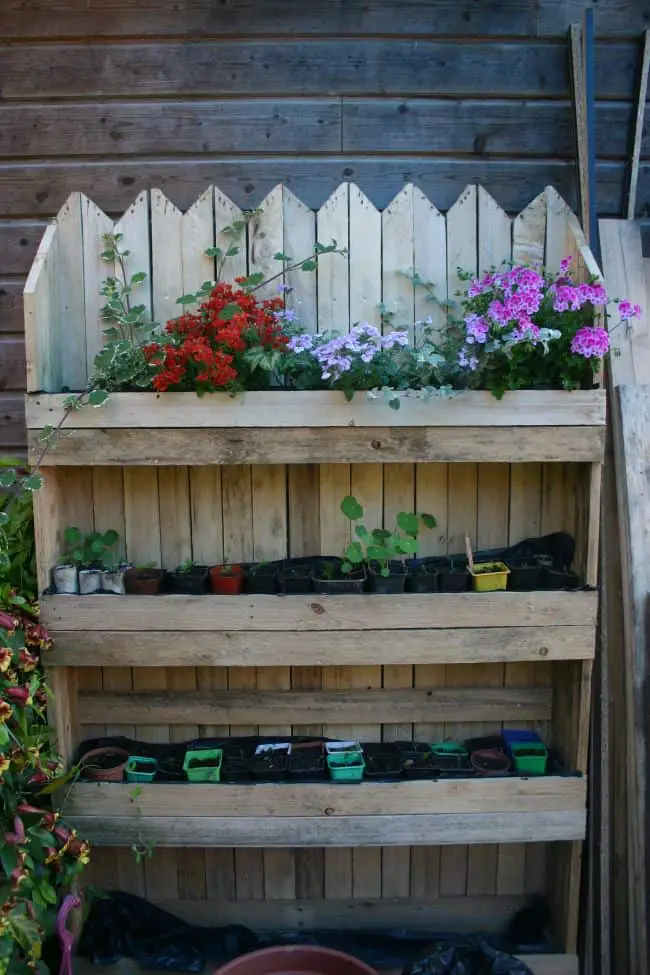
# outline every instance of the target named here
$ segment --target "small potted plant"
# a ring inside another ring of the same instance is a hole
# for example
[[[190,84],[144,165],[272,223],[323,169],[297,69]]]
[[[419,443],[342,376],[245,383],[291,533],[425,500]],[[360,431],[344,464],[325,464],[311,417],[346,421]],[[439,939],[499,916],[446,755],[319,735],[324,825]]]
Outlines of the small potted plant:
[[[439,588],[442,593],[456,593],[469,591],[471,576],[470,578],[466,560],[462,557],[457,556],[439,560]]]
[[[276,595],[278,592],[278,567],[276,563],[263,561],[250,564],[245,569],[245,577],[244,590],[248,594]]]
[[[292,743],[288,761],[288,772],[290,777],[295,780],[308,781],[322,779],[325,775],[326,769],[324,744],[319,741],[308,741],[304,742]]]
[[[251,764],[251,772],[254,778],[260,781],[274,781],[285,776],[288,772],[289,759],[292,749],[292,744],[284,742],[260,743],[256,749]]]
[[[221,777],[222,757],[222,750],[217,748],[213,749],[188,749],[185,756],[183,767],[188,781],[194,783],[218,783]]]
[[[175,594],[196,595],[204,594],[206,591],[208,575],[208,571],[205,566],[197,565],[190,559],[188,559],[169,574],[171,592]]]
[[[279,570],[279,584],[281,592],[286,595],[306,594],[313,591],[313,577],[316,565],[320,563],[318,559],[310,557],[298,557],[285,559]]]
[[[506,590],[508,581],[509,569],[505,563],[500,561],[486,562],[474,562],[469,536],[465,535],[469,571],[472,581],[474,592],[493,592]]]
[[[111,564],[109,553],[118,541],[118,533],[111,528],[104,533],[94,531],[87,534],[82,533],[79,528],[72,526],[65,529],[64,536],[65,551],[63,561],[54,568],[54,584],[57,592],[89,594],[100,592],[102,588],[102,570]],[[75,574],[77,578],[77,589],[74,580]]]
[[[84,754],[79,763],[79,769],[84,778],[94,781],[122,782],[129,757],[128,752],[121,748],[114,746],[106,746],[92,749]]]
[[[120,562],[112,566],[104,569],[101,571],[101,587],[103,592],[121,595],[126,593],[125,576],[126,572],[133,567],[131,563]]]
[[[513,591],[533,591],[539,588],[540,584],[541,573],[540,564],[536,561],[523,558],[521,559],[509,559],[505,562],[509,570],[508,588]]]
[[[365,764],[365,770],[364,775],[369,778],[386,779],[400,778],[402,771],[400,751],[395,742],[364,742],[362,748]]]
[[[416,558],[407,560],[406,565],[406,578],[405,587],[408,592],[420,594],[438,592],[439,588],[439,573],[437,563],[431,559],[421,559]]]
[[[161,592],[164,576],[163,570],[156,567],[154,563],[142,564],[127,568],[124,573],[124,582],[126,593],[133,595],[155,595]]]
[[[223,564],[212,567],[209,572],[211,590],[214,594],[225,595],[238,595],[242,592],[244,581],[244,568],[240,565],[224,562]]]
[[[395,744],[398,749],[401,772],[404,777],[410,779],[430,779],[439,777],[439,768],[433,757],[431,745],[423,742],[399,742]]]
[[[471,766],[466,746],[449,738],[431,745],[431,752],[432,758],[441,776],[468,775],[471,771]]]
[[[421,525],[432,529],[437,523],[431,514],[401,512],[397,515],[395,531],[380,529],[368,530],[364,524],[356,524],[354,530],[356,537],[345,549],[342,571],[349,573],[352,569],[361,565],[366,566],[371,590],[377,593],[395,593],[404,592],[406,573],[404,562],[405,557],[417,555],[419,544],[418,537]],[[341,511],[352,522],[359,522],[363,515],[363,508],[354,496],[346,496],[341,503]]]
[[[314,565],[314,573],[312,582],[314,591],[319,594],[330,595],[338,595],[360,593],[364,591],[366,580],[366,569],[364,564],[355,564],[345,559],[326,559],[318,560]]]
[[[327,757],[327,764],[332,781],[342,783],[359,783],[363,778],[365,767],[365,760],[361,749],[356,751],[346,750],[328,752]]]
[[[138,783],[149,783],[154,780],[157,770],[157,759],[141,756],[131,756],[128,760],[125,769],[125,777],[127,782]]]

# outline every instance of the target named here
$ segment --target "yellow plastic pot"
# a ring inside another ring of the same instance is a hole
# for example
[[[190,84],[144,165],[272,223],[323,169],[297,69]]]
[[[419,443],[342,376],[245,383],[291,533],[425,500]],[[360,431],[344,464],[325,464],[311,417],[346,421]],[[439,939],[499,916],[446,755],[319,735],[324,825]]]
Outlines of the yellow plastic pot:
[[[504,562],[487,562],[485,563],[475,563],[473,568],[470,572],[472,576],[473,588],[474,592],[490,592],[506,590],[508,576],[510,571]]]

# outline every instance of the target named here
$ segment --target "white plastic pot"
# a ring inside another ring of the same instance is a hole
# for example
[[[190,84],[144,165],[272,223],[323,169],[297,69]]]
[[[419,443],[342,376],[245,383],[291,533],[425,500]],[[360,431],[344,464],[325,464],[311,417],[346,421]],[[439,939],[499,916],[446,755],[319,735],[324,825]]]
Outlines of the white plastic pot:
[[[53,571],[53,578],[55,590],[59,594],[77,594],[79,590],[78,572],[76,566],[67,564],[56,565]]]
[[[102,575],[101,570],[95,569],[84,569],[79,571],[79,592],[83,595],[95,593],[101,591],[102,583]]]
[[[116,568],[109,570],[103,570],[101,574],[101,587],[104,592],[122,595],[125,594],[125,571],[132,566],[129,564],[122,564]]]

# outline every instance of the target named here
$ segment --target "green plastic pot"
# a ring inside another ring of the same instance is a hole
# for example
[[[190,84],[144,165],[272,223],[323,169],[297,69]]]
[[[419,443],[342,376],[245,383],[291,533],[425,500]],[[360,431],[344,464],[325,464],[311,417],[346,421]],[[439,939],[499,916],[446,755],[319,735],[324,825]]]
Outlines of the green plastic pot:
[[[187,750],[184,761],[183,768],[189,782],[194,783],[220,783],[223,753],[221,749]],[[192,765],[198,761],[202,763],[199,767]]]
[[[548,760],[548,752],[546,746],[541,742],[523,742],[519,743],[512,743],[510,750],[512,755],[515,771],[520,774],[541,775],[545,774]]]
[[[363,778],[365,767],[365,761],[362,752],[342,751],[341,752],[328,754],[327,761],[331,779],[335,782],[353,783],[360,782]]]
[[[125,771],[125,777],[127,782],[138,783],[148,783],[153,781],[157,771],[157,759],[138,756],[133,756],[128,759]]]
[[[467,749],[461,744],[453,740],[444,740],[432,744],[431,749],[434,754],[449,755],[467,755]]]

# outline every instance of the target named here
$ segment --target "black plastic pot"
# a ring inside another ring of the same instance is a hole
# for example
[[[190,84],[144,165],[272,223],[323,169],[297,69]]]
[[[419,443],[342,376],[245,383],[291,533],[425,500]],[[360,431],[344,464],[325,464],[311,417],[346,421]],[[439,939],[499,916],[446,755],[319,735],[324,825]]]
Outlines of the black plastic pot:
[[[168,583],[169,591],[175,594],[198,595],[204,594],[207,590],[208,572],[207,567],[201,566],[193,566],[187,571],[181,571],[178,569],[168,575]]]
[[[376,563],[370,563],[368,571],[368,576],[369,588],[371,592],[383,594],[394,594],[404,592],[406,577],[406,568],[403,562],[397,561],[391,561],[388,565],[389,575],[385,576],[381,574],[381,567]]]
[[[291,777],[303,781],[316,781],[326,777],[327,772],[324,746],[322,742],[293,744],[288,761],[288,772]]]
[[[425,594],[423,593],[439,592],[439,574],[437,566],[434,562],[427,560],[414,559],[407,561],[406,566],[407,575],[406,577],[405,588],[407,592]]]
[[[431,779],[439,777],[440,773],[439,768],[430,752],[424,753],[417,751],[409,752],[404,750],[401,755],[401,770],[405,778],[412,779]]]
[[[251,772],[253,757],[255,746],[252,744],[245,746],[230,744],[224,744],[223,751],[221,777],[221,782],[239,782],[251,780]]]
[[[563,570],[545,567],[542,571],[541,582],[542,588],[548,590],[575,589],[579,587],[579,580],[577,574],[568,570]]]
[[[468,756],[457,754],[442,754],[438,753],[432,759],[440,777],[466,776],[472,774],[473,770]]]
[[[313,589],[312,580],[315,558],[299,558],[287,559],[279,566],[278,579],[280,591],[284,594],[289,595],[310,593]]]
[[[393,743],[376,743],[364,743],[362,747],[364,758],[366,763],[364,777],[369,778],[394,779],[401,777],[402,765],[400,749]]]
[[[333,577],[325,577],[315,574],[313,578],[313,589],[317,594],[335,595],[363,593],[366,582],[366,573],[363,567],[352,571],[348,574],[343,574],[336,566]],[[316,566],[316,572],[323,572],[322,566]]]
[[[538,589],[540,586],[541,571],[539,563],[532,561],[530,562],[505,562],[510,570],[508,580],[508,589],[515,591],[532,591]]]
[[[448,559],[439,566],[439,584],[440,592],[447,593],[455,593],[464,592],[469,590],[471,577],[465,563],[459,560]]]
[[[272,782],[286,776],[288,772],[289,750],[285,750],[275,749],[275,750],[253,756],[250,766],[252,777],[258,781],[267,781]]]
[[[265,563],[261,564],[255,564],[246,567],[245,572],[244,591],[248,594],[260,594],[277,595],[279,586],[278,579],[278,566],[274,563]]]

